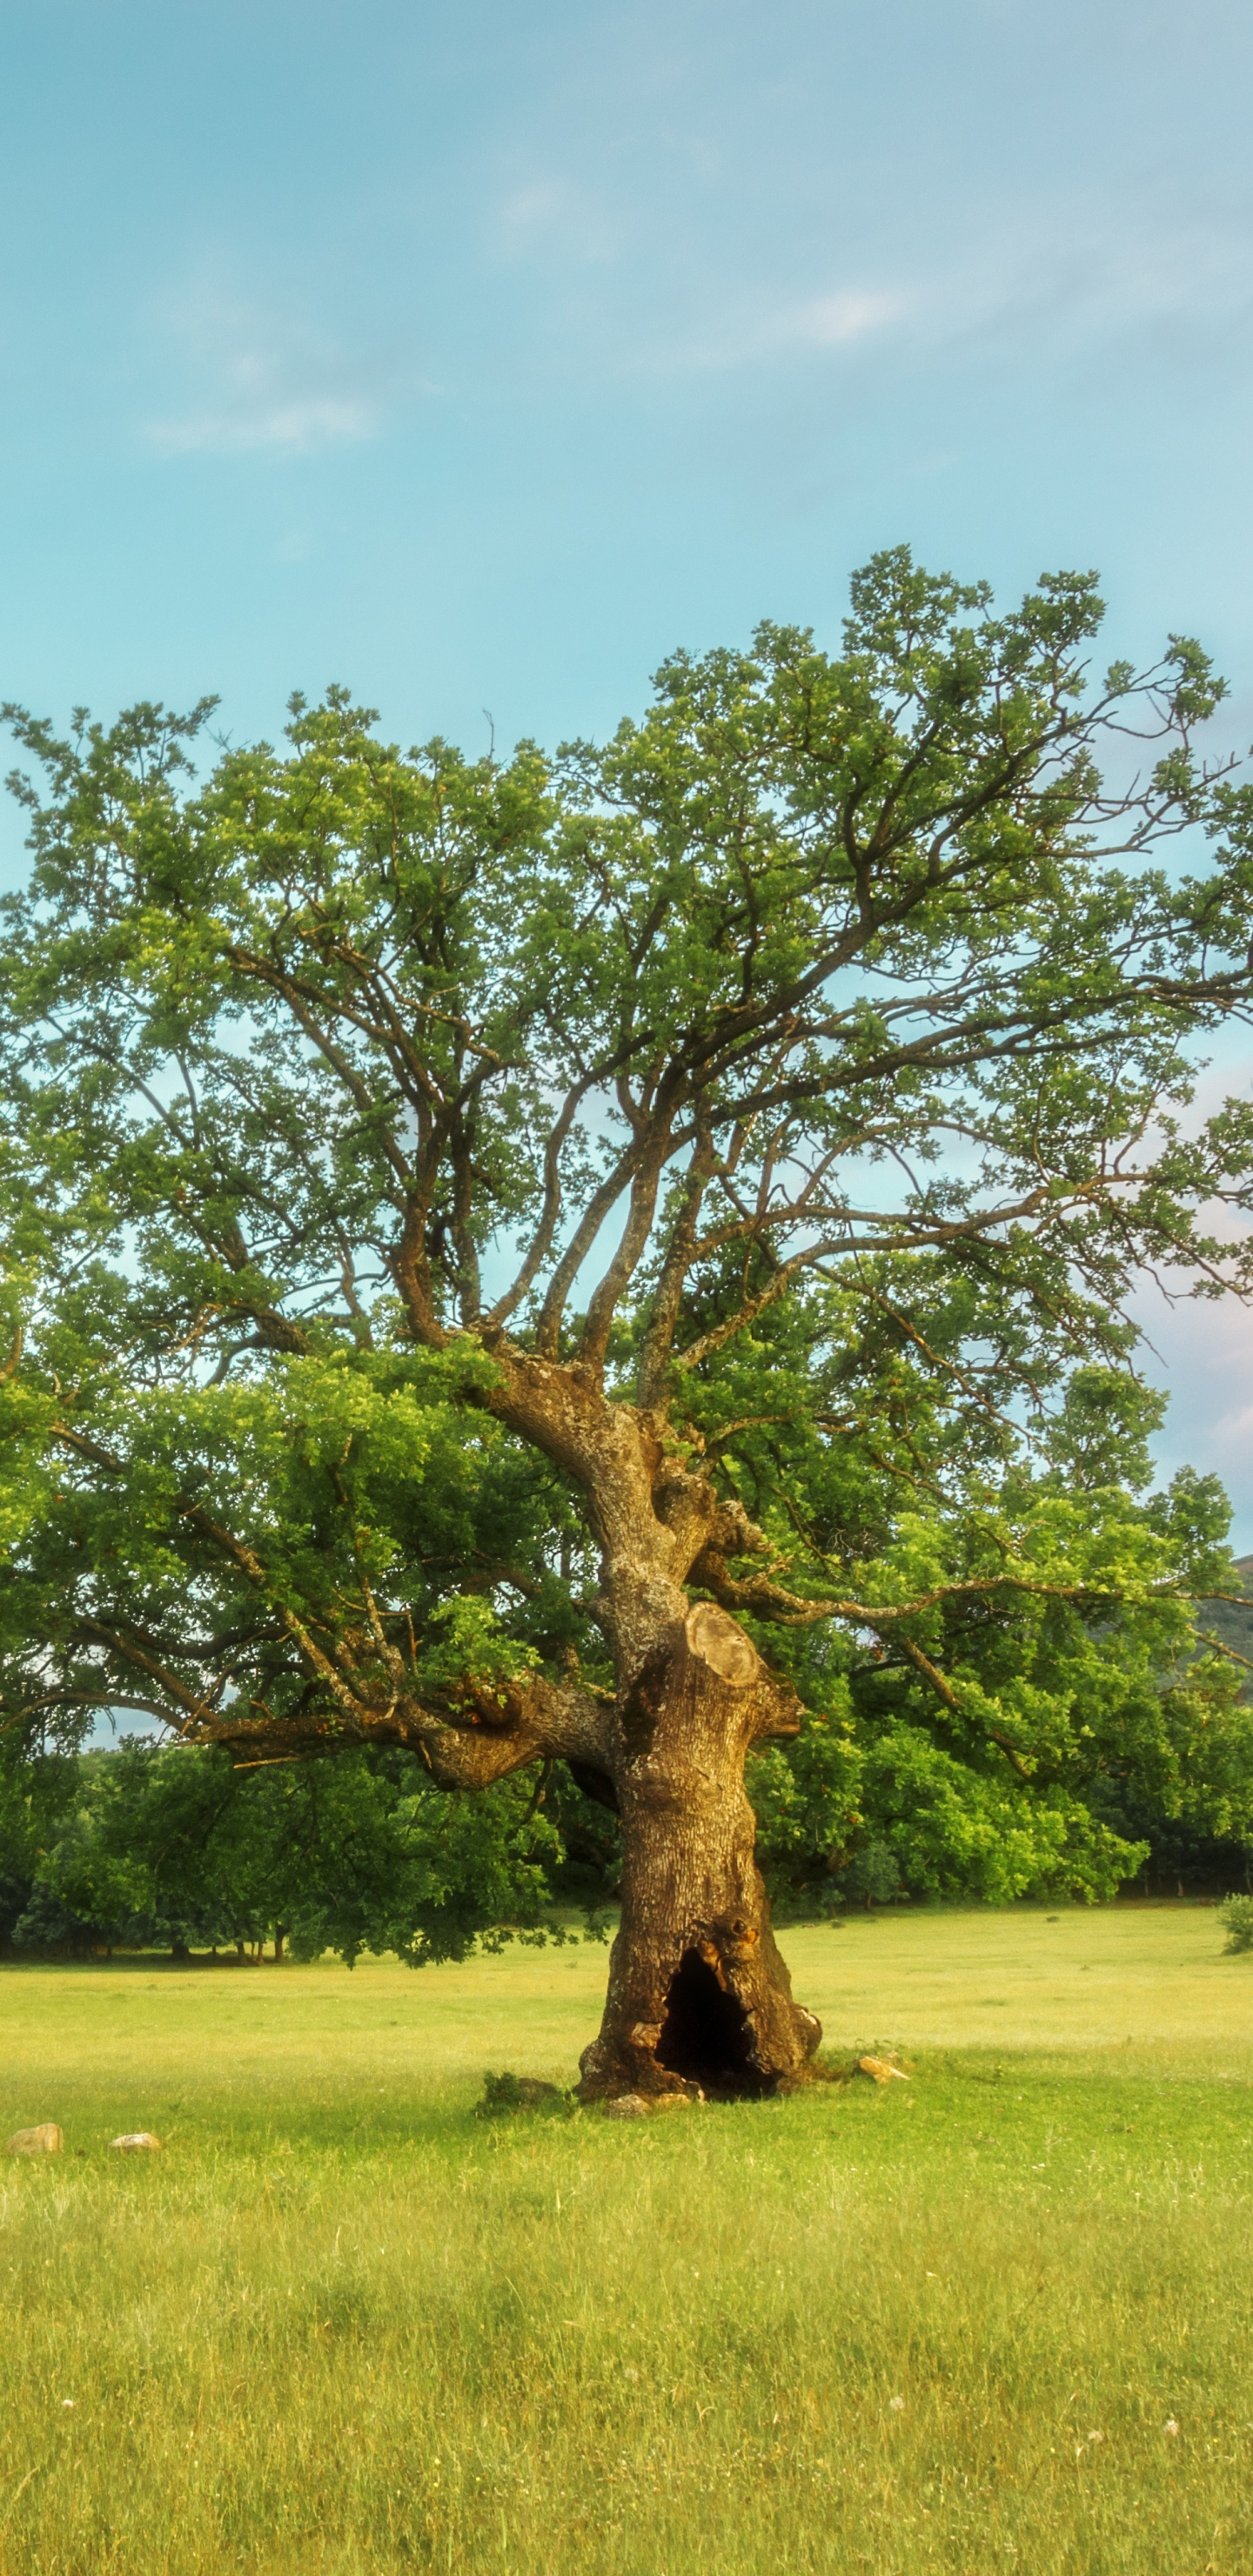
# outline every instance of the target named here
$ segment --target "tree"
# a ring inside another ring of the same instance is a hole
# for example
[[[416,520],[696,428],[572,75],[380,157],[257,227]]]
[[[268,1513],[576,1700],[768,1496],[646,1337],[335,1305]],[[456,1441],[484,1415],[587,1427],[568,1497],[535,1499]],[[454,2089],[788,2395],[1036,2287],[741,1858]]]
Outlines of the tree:
[[[82,1763],[74,1805],[58,1819],[59,1829],[35,1858],[28,1900],[12,1930],[18,1948],[109,1951],[121,1943],[170,1946],[175,1956],[186,1955],[189,1919],[200,1915],[195,1888],[182,1894],[173,1919],[160,1907],[143,1843],[138,1771],[141,1756],[130,1750],[114,1758],[90,1753]]]
[[[20,1730],[0,1737],[0,1944],[8,1942],[30,1902],[42,1853],[59,1834],[71,1814],[78,1784],[77,1765],[71,1753],[55,1745],[30,1747],[23,1742]]]
[[[401,1745],[455,1794],[558,1766],[621,1820],[622,1908],[601,2032],[582,2059],[585,2095],[704,2082],[760,2090],[803,2075],[820,2030],[791,1994],[757,1870],[744,1762],[798,1737],[806,1704],[831,1746],[851,1665],[943,1767],[1003,1789],[1082,1884],[1101,1886],[1129,1850],[1074,1786],[1096,1638],[1122,1625],[1144,1664],[1190,1651],[1180,1588],[1222,1588],[1220,1548],[1064,1488],[1024,1513],[1019,1448],[1052,1437],[1077,1365],[1128,1384],[1127,1282],[1146,1261],[1188,1271],[1205,1294],[1249,1282],[1246,1253],[1202,1232],[1198,1209],[1248,1205],[1253,1113],[1237,1103],[1187,1130],[1195,1045],[1252,994],[1251,790],[1198,761],[1191,738],[1223,693],[1196,645],[1174,639],[1160,665],[1089,685],[1084,656],[1101,616],[1091,577],[1050,577],[1011,615],[895,551],[857,577],[842,654],[766,625],[750,650],[668,661],[647,714],[606,745],[469,762],[441,741],[403,755],[342,692],[293,706],[287,746],[203,751],[210,705],[181,720],[150,706],[68,738],[10,711],[46,786],[22,777],[35,857],[29,894],[9,904],[3,981],[14,1356],[8,1390],[15,1546],[1,1599],[12,1722],[53,1729],[102,1704],[137,1707],[248,1762]]]
[[[18,1946],[165,1946],[184,1958],[193,1947],[273,1943],[274,1955],[317,1956],[332,1947],[351,1965],[364,1947],[415,1958],[415,1927],[420,1926],[421,1958],[459,1957],[504,1913],[522,1927],[541,1928],[548,1890],[542,1865],[556,1847],[551,1828],[529,1815],[519,1782],[505,1800],[468,1802],[459,1814],[435,1788],[415,1755],[395,1748],[345,1752],[333,1763],[237,1767],[223,1749],[131,1739],[115,1751],[92,1750],[78,1764],[78,1795],[34,1861],[28,1902],[13,1931]]]

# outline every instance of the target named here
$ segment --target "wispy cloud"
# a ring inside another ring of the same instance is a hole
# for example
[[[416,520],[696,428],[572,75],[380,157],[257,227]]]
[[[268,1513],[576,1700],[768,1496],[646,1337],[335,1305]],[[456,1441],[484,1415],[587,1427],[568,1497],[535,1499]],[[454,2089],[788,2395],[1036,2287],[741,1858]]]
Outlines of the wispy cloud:
[[[1060,354],[1100,345],[1107,349],[1151,334],[1232,332],[1253,308],[1253,241],[1247,225],[1188,220],[1111,221],[1108,210],[1094,205],[1070,210],[1062,222],[1054,209],[1016,227],[1007,222],[1003,241],[994,253],[956,262],[932,275],[915,295],[919,337],[931,346],[963,343],[997,348],[1027,338]]]
[[[531,259],[572,261],[577,265],[610,261],[622,247],[628,227],[597,192],[563,177],[537,176],[510,191],[500,200],[488,233],[495,254],[512,263]]]
[[[908,311],[909,298],[902,293],[879,290],[850,290],[815,297],[781,314],[776,339],[778,344],[832,348],[851,345],[901,319]]]
[[[368,440],[380,431],[397,388],[394,367],[350,351],[304,321],[267,303],[229,293],[217,281],[201,278],[165,306],[160,315],[166,346],[184,386],[184,399],[144,424],[147,444],[163,457],[266,454],[296,458]]]
[[[875,356],[1011,355],[1024,350],[1057,358],[1149,342],[1162,349],[1217,334],[1225,346],[1248,329],[1253,313],[1253,227],[1194,215],[1132,221],[1095,201],[1080,206],[1009,209],[977,247],[956,243],[892,276],[849,278],[814,292],[710,279],[703,307],[637,339],[628,365],[665,374],[753,368],[758,365]]]
[[[643,360],[646,367],[701,371],[747,367],[764,360],[850,350],[909,320],[911,299],[907,292],[867,285],[841,288],[805,297],[755,298],[752,304],[687,330],[667,346],[652,349]]]

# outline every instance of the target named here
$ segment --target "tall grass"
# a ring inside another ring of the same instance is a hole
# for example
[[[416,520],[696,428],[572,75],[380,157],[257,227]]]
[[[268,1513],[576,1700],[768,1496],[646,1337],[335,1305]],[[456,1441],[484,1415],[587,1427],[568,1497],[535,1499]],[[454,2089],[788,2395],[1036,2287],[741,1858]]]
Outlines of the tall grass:
[[[553,2576],[806,2576],[829,2570],[1173,2576],[1247,2571],[1253,2392],[1248,2326],[1253,2278],[1253,1962],[1225,1960],[1212,1911],[1164,1909],[1133,1915],[940,1918],[790,1937],[799,1991],[826,2013],[833,2041],[918,2040],[911,2085],[827,2087],[783,2102],[697,2110],[645,2125],[539,2114],[483,2123],[470,2109],[487,2064],[567,2076],[592,2019],[604,1953],[542,1954],[412,1977],[396,1967],[222,1972],[23,1970],[0,1974],[0,2118],[64,2122],[67,2156],[0,2167],[0,2572],[44,2576],[367,2576],[400,2569]],[[169,2137],[160,2159],[110,2157],[109,2133],[146,2124]],[[991,2019],[1014,2045],[974,2042]]]

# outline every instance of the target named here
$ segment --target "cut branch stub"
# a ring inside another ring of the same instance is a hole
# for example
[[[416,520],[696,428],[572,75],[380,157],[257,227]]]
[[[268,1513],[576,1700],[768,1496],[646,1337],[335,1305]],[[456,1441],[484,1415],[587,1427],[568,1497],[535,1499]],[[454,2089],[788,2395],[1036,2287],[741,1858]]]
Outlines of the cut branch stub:
[[[765,1668],[757,1651],[743,1629],[724,1611],[715,1604],[702,1602],[694,1606],[684,1623],[687,1640],[693,1654],[701,1659],[730,1689],[745,1690],[765,1677]]]

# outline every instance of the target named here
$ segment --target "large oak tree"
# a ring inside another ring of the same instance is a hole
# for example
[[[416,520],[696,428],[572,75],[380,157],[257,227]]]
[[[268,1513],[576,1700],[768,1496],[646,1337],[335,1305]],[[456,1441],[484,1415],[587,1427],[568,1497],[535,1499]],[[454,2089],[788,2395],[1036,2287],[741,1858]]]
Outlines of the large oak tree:
[[[410,1748],[443,1790],[495,1784],[556,1766],[621,1818],[623,1903],[602,2030],[582,2059],[585,2094],[778,2084],[804,2073],[820,2030],[791,1994],[756,1867],[745,1758],[795,1734],[845,1639],[879,1683],[921,1694],[940,1744],[1064,1818],[1066,1743],[1093,1732],[1074,1690],[1014,1680],[1007,1640],[1112,1636],[1128,1614],[1187,1648],[1180,1589],[1215,1579],[1206,1535],[1078,1509],[1057,1472],[1036,1514],[1012,1506],[1020,1445],[1130,1383],[1125,1291],[1147,1263],[1216,1291],[1249,1276],[1231,1226],[1204,1235],[1197,1211],[1247,1205],[1253,1149],[1248,1107],[1185,1121],[1198,1046],[1253,998],[1253,809],[1248,788],[1199,764],[1191,740],[1222,694],[1198,648],[1176,639],[1155,669],[1087,670],[1100,612],[1090,577],[1051,577],[1010,616],[895,551],[858,576],[841,654],[767,625],[749,650],[667,662],[647,714],[604,746],[468,761],[441,741],[403,755],[342,692],[294,708],[286,748],[212,746],[207,705],[178,720],[151,706],[65,739],[16,711],[35,861],[29,893],[8,906],[3,983],[10,1293],[24,1320],[9,1367],[5,1704],[14,1726],[122,1704],[258,1762],[371,1745]]]

